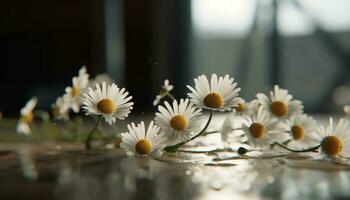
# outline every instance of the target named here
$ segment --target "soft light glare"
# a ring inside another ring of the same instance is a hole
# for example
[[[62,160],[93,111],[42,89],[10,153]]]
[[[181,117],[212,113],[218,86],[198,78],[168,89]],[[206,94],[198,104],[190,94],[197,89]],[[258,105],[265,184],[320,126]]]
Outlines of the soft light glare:
[[[202,37],[215,37],[219,36],[224,37],[242,37],[247,34],[247,33],[251,27],[253,21],[255,10],[256,0],[192,0],[191,2],[192,16],[193,26],[195,34]]]

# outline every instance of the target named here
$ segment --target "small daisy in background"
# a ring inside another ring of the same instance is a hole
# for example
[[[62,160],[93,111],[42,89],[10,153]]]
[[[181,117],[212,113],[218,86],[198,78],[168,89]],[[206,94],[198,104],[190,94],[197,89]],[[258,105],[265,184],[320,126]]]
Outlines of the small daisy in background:
[[[79,71],[79,72],[78,76],[73,77],[72,82],[72,87],[67,87],[66,89],[66,93],[63,98],[64,98],[64,101],[68,104],[70,109],[71,109],[76,113],[78,113],[80,111],[80,107],[82,104],[81,98],[81,94],[85,91],[82,90],[86,89],[89,82],[89,74],[88,74],[85,66],[83,66]]]
[[[111,125],[116,122],[116,119],[123,120],[128,116],[132,109],[134,103],[129,101],[132,99],[132,96],[127,96],[130,94],[124,88],[120,89],[116,84],[107,85],[104,81],[102,84],[96,84],[96,89],[88,88],[90,90],[84,94],[83,101],[83,108],[86,112],[86,115],[99,115],[103,117],[107,123]]]
[[[160,128],[151,121],[147,129],[147,131],[143,121],[136,126],[133,122],[127,126],[129,131],[121,134],[122,138],[122,142],[120,145],[125,151],[129,155],[141,155],[145,156],[150,155],[157,157],[162,156],[162,149],[166,146],[166,142],[167,138],[164,134],[160,134],[159,131]]]
[[[344,112],[346,115],[346,116],[350,116],[350,106],[349,105],[345,105],[343,108]]]
[[[270,146],[273,142],[278,141],[283,141],[287,138],[286,135],[286,129],[285,125],[280,123],[276,118],[271,118],[269,113],[264,110],[262,106],[258,107],[258,111],[251,116],[244,116],[244,121],[242,122],[243,126],[242,129],[245,135],[247,136],[249,144],[255,147],[265,148]]]
[[[199,130],[201,126],[201,109],[196,109],[192,103],[187,99],[181,99],[179,103],[175,99],[172,106],[165,100],[165,106],[158,106],[158,112],[156,114],[155,120],[156,124],[160,127],[163,132],[168,135],[168,138],[177,142],[184,142],[192,138]]]
[[[69,106],[67,102],[65,102],[63,97],[58,97],[55,103],[51,105],[51,110],[53,118],[57,120],[62,120],[66,121],[69,120]]]
[[[200,108],[203,108],[212,110],[225,111],[229,111],[233,109],[231,108],[237,107],[241,100],[238,96],[239,91],[242,89],[236,88],[237,84],[234,79],[229,77],[229,75],[225,75],[224,77],[218,76],[216,74],[212,74],[211,78],[210,83],[205,75],[202,75],[194,79],[195,87],[187,86],[192,93],[187,93],[193,103]]]
[[[270,97],[268,98],[265,94],[259,93],[255,96],[257,97],[258,101],[264,108],[265,109],[271,113],[271,115],[279,119],[291,119],[289,118],[296,114],[301,114],[303,111],[303,106],[301,101],[297,100],[293,100],[293,96],[288,93],[288,90],[282,89],[277,85],[274,85],[274,90],[270,92]]]
[[[325,129],[325,127],[321,125],[316,131],[316,137],[319,141],[321,150],[321,154],[325,156],[332,157],[342,156],[343,157],[350,158],[350,123],[349,121],[344,119],[340,119],[337,125],[335,127],[333,123],[333,118],[329,118],[329,124]]]
[[[299,149],[309,147],[314,145],[318,143],[315,137],[316,126],[316,122],[312,117],[308,116],[305,114],[299,114],[301,115],[296,115],[291,118],[291,120],[286,122],[288,124],[289,128],[289,133],[291,137],[290,142],[288,142],[288,146]]]
[[[176,99],[172,96],[174,95],[171,95],[170,91],[174,89],[173,85],[170,84],[168,79],[166,79],[163,84],[161,89],[153,102],[154,107],[155,106],[159,104],[161,100],[162,99],[167,96],[169,96],[169,98],[174,99]]]
[[[36,106],[38,101],[36,97],[32,97],[21,110],[20,112],[21,116],[18,122],[17,127],[17,132],[21,134],[29,135],[31,132],[29,125],[34,119],[34,115],[33,110],[34,110]]]
[[[257,100],[253,100],[249,102],[246,102],[243,98],[239,104],[235,107],[234,106],[233,112],[235,115],[242,116],[249,116],[253,114],[255,112],[257,112],[258,106],[258,102]]]
[[[105,82],[109,85],[116,82],[112,77],[107,74],[98,74],[92,79],[90,79],[87,87],[95,87],[96,84],[103,84],[101,83]]]

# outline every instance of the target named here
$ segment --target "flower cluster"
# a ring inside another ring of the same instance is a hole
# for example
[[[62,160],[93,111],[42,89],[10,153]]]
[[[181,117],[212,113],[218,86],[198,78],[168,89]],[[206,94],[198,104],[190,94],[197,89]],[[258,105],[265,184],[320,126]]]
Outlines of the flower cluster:
[[[164,152],[176,152],[184,145],[205,133],[215,112],[224,112],[228,113],[224,126],[220,131],[223,138],[239,130],[244,143],[256,149],[275,149],[275,145],[293,152],[300,152],[317,151],[328,157],[350,157],[350,122],[346,119],[340,119],[337,125],[332,124],[334,119],[330,118],[328,126],[317,126],[316,122],[312,117],[305,114],[302,102],[293,98],[287,90],[275,85],[272,91],[267,95],[259,93],[250,102],[239,97],[240,90],[233,78],[228,75],[222,76],[214,74],[209,77],[201,75],[194,79],[194,86],[186,86],[189,90],[187,97],[177,100],[171,93],[174,87],[170,84],[169,80],[165,80],[161,90],[154,100],[153,105],[158,105],[158,110],[155,114],[154,119],[147,127],[143,121],[127,125],[127,131],[120,134],[121,138],[120,146],[128,155],[159,156]],[[129,116],[133,107],[132,97],[124,88],[120,88],[111,81],[89,81],[89,75],[85,67],[81,67],[78,76],[72,78],[72,87],[67,87],[63,96],[59,97],[52,106],[53,117],[58,120],[68,120],[70,110],[77,114],[82,108],[86,115],[93,115],[98,117],[96,124],[86,138],[86,148],[92,148],[91,142],[94,133],[103,119],[107,124],[112,125],[118,120],[123,120]],[[29,124],[33,121],[34,117],[33,111],[37,103],[37,98],[33,97],[21,111],[21,117],[18,124],[18,133],[30,134]],[[233,128],[232,123],[236,120],[241,122],[240,128]],[[206,121],[204,117],[205,113],[210,113]],[[170,100],[161,102],[167,96]],[[247,152],[242,149],[238,152]]]

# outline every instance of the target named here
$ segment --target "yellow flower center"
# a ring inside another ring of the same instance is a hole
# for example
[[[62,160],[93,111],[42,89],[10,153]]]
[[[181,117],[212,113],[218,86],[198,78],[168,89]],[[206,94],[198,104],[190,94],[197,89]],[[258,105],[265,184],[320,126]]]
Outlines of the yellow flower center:
[[[264,137],[266,130],[264,126],[262,124],[258,123],[253,123],[249,128],[250,134],[255,138],[260,139]]]
[[[150,153],[151,153],[152,149],[152,145],[150,141],[146,139],[142,139],[140,140],[136,143],[135,148],[138,154],[139,153],[141,155],[146,155]]]
[[[270,108],[271,112],[275,115],[279,117],[281,117],[285,115],[288,111],[288,107],[284,102],[280,101],[275,101],[271,103]]]
[[[74,86],[72,90],[72,96],[75,97],[79,96],[80,92],[80,89],[78,87]]]
[[[31,112],[25,115],[23,115],[21,119],[24,123],[29,124],[33,121],[34,117],[33,113]]]
[[[338,137],[334,136],[328,136],[324,138],[321,144],[322,150],[328,155],[332,156],[339,155],[342,151],[343,147],[343,143],[342,142]]]
[[[304,130],[301,126],[297,125],[294,125],[291,130],[294,140],[301,140],[304,136]]]
[[[110,99],[106,98],[108,99],[104,99],[100,100],[97,104],[97,107],[99,111],[105,114],[110,114],[114,112],[117,108],[117,107],[114,101]]]
[[[173,117],[172,118],[170,121],[170,125],[174,130],[178,131],[182,131],[186,129],[188,125],[188,120],[182,115],[177,115]]]
[[[223,106],[224,102],[224,100],[221,94],[214,92],[212,92],[205,96],[205,98],[203,100],[204,105],[210,108],[219,108]]]
[[[234,108],[237,112],[241,112],[245,110],[246,109],[246,105],[243,103],[238,103],[237,107],[234,107]]]

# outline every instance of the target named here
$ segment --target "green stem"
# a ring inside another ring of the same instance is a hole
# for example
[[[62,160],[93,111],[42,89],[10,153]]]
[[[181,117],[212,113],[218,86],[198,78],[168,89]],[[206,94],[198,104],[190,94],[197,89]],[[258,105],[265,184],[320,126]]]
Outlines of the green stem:
[[[213,114],[214,111],[212,110],[211,109],[210,114],[208,120],[204,128],[196,135],[192,138],[184,142],[179,143],[174,145],[168,146],[163,149],[166,151],[172,153],[176,152],[180,147],[189,142],[200,136],[208,127],[211,121]]]
[[[167,96],[172,100],[175,100],[175,97],[169,92],[167,92],[166,95]]]
[[[272,148],[276,145],[280,146],[282,148],[295,153],[300,153],[314,151],[318,149],[320,146],[321,148],[321,144],[318,145],[314,147],[312,147],[308,149],[301,150],[297,150],[291,149],[282,144],[278,143],[279,142],[274,142],[271,146]]]
[[[85,148],[87,149],[91,149],[91,143],[92,137],[94,133],[97,129],[101,121],[102,117],[102,115],[100,115],[97,121],[95,126],[94,127],[90,132],[87,137],[85,143]]]
[[[37,117],[41,118],[44,122],[48,122],[50,118],[50,117],[49,113],[43,110],[35,110],[33,113],[35,117]]]
[[[205,136],[210,134],[219,133],[221,132],[218,130],[217,131],[213,131],[203,132],[202,135]]]

